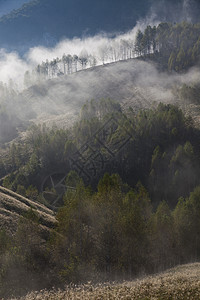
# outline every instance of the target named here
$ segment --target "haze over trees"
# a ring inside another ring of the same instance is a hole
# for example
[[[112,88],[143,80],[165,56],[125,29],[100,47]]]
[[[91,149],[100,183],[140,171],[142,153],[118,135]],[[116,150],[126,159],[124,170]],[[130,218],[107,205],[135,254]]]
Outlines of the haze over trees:
[[[200,208],[200,130],[197,122],[175,105],[164,103],[149,103],[148,108],[140,110],[127,106],[108,98],[88,100],[82,107],[76,121],[69,127],[48,126],[44,124],[24,124],[30,118],[35,119],[34,111],[24,112],[24,122],[14,116],[9,109],[14,102],[15,94],[12,84],[9,89],[2,84],[0,88],[2,95],[0,110],[0,129],[1,145],[0,174],[2,184],[13,201],[27,202],[26,196],[34,203],[42,203],[56,216],[53,225],[43,231],[44,221],[34,208],[30,207],[22,216],[12,233],[2,226],[0,232],[0,297],[8,297],[22,295],[33,289],[62,287],[67,283],[83,283],[89,280],[95,283],[101,281],[131,279],[140,274],[151,274],[179,264],[200,260]],[[62,57],[41,63],[32,73],[26,72],[24,80],[27,87],[36,80],[51,79],[63,75],[70,75],[81,70],[84,77],[87,68],[102,64],[135,58],[135,61],[146,60],[156,64],[160,70],[165,71],[166,78],[170,78],[173,72],[182,74],[192,67],[199,66],[200,45],[199,41],[200,25],[183,22],[179,24],[162,23],[157,26],[148,26],[142,31],[138,30],[135,41],[125,39],[99,48],[98,56],[92,55],[83,49],[79,54],[63,54]],[[175,83],[169,92],[181,102],[199,106],[199,80],[182,84]],[[35,92],[23,106],[31,106],[31,101],[37,106],[35,97],[42,94],[41,101],[47,96],[49,103],[44,101],[43,106],[52,104],[44,87],[39,84],[32,88]],[[12,207],[11,202],[5,200],[0,194],[0,214],[6,217]],[[134,79],[127,87],[123,80],[121,86],[113,86],[118,90],[125,87],[138,89]],[[74,81],[70,88],[75,90],[79,97],[84,97]],[[19,128],[24,126],[26,130],[15,140]],[[148,72],[142,83],[144,83],[153,73]],[[50,84],[55,84],[60,80],[50,80]],[[21,213],[20,204],[14,208]],[[56,104],[60,106],[55,92]],[[60,112],[66,103],[63,101]],[[62,84],[59,89],[63,92]]]
[[[62,167],[66,175],[64,182],[66,186],[61,207],[56,214],[57,224],[54,231],[45,237],[39,236],[40,220],[36,214],[30,211],[19,224],[14,235],[9,237],[7,232],[1,232],[1,266],[3,271],[0,277],[2,287],[1,296],[8,296],[13,292],[23,294],[35,285],[40,288],[58,285],[69,282],[83,282],[88,280],[129,279],[141,272],[149,273],[160,271],[177,264],[199,260],[200,254],[198,226],[199,222],[200,176],[199,146],[196,141],[200,138],[200,131],[194,127],[191,119],[184,116],[181,110],[172,105],[159,104],[157,108],[135,113],[131,110],[124,114],[119,104],[110,99],[99,101],[92,101],[85,104],[81,111],[81,119],[69,130],[54,128],[50,129],[44,126],[35,126],[30,130],[28,138],[25,143],[11,146],[9,156],[3,162],[5,173],[10,173],[3,181],[4,186],[32,199],[42,202],[49,206],[52,200],[48,197],[44,199],[40,191],[40,185],[44,175]],[[85,142],[90,146],[85,148],[83,155],[84,160],[91,155],[91,146],[98,152],[98,159],[92,158],[93,167],[85,165],[85,171],[94,173],[94,164],[98,164],[99,168],[91,178],[90,185],[84,183],[88,179],[80,169],[73,171],[70,166],[70,159]],[[111,131],[104,128],[105,134],[95,135],[96,143],[93,139],[95,133],[112,119]],[[10,278],[10,274],[19,264],[17,277]],[[127,140],[127,133],[130,138],[119,151],[120,143]],[[115,154],[115,160],[111,159],[107,148]],[[4,264],[4,256],[9,257]],[[101,144],[97,143],[101,135]],[[66,189],[72,185],[74,189]],[[104,161],[104,168],[100,167]],[[26,247],[24,242],[26,236]]]

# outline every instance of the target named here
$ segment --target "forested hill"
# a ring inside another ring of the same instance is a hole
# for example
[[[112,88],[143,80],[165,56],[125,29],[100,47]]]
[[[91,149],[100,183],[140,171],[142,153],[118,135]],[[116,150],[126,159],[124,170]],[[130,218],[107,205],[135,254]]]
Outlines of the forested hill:
[[[181,72],[185,71],[191,67],[199,64],[200,60],[200,23],[195,24],[184,22],[175,24],[169,23],[161,23],[157,26],[152,27],[148,25],[143,32],[139,30],[136,37],[135,47],[136,55],[139,57],[147,57],[157,62],[162,70],[167,70],[172,71]]]
[[[119,39],[114,44],[112,39],[108,39],[104,44],[97,48],[95,52],[91,53],[90,51],[82,51],[79,53],[63,53],[62,57],[59,57],[44,61],[35,68],[32,74],[28,71],[24,74],[24,84],[27,88],[34,84],[39,80],[54,78],[63,75],[68,75],[76,72],[82,70],[100,65],[104,65],[123,60],[124,61],[134,58],[151,60],[157,63],[157,67],[163,71],[175,71],[179,73],[187,71],[190,67],[197,66],[200,62],[200,23],[194,23],[182,22],[177,24],[167,23],[161,23],[156,26],[152,26],[148,25],[143,31],[139,30],[138,31],[135,39],[126,37]]]
[[[81,36],[85,34],[93,35],[102,31],[109,32],[123,32],[133,28],[139,18],[145,16],[150,6],[150,0],[130,1],[132,0],[119,0],[115,1],[109,0],[96,0],[94,6],[94,1],[90,0],[83,1],[81,0],[33,0],[26,4],[21,8],[5,16],[0,19],[0,45],[11,47],[13,46],[18,47],[26,43],[30,45],[43,44],[47,46],[53,44],[60,39],[64,37],[71,38],[75,36]]]

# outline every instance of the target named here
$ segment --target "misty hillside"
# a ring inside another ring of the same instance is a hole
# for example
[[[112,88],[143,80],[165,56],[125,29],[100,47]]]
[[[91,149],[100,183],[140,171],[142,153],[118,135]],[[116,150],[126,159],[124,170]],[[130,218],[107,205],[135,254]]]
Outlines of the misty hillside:
[[[65,285],[71,283],[102,282],[119,280],[131,280],[141,274],[152,274],[180,264],[197,261],[200,257],[200,212],[199,208],[200,190],[200,113],[200,75],[199,68],[200,48],[199,39],[200,25],[183,22],[179,24],[162,23],[155,27],[147,26],[142,33],[139,29],[136,35],[136,42],[124,43],[120,39],[118,60],[102,60],[102,65],[90,64],[87,53],[82,56],[82,67],[73,69],[73,58],[78,64],[78,57],[68,55],[39,65],[31,72],[26,72],[24,78],[26,89],[21,92],[17,91],[12,80],[8,85],[0,84],[0,181],[3,186],[0,190],[0,292],[0,297],[22,296],[33,290],[51,289],[41,294],[47,297],[50,292],[53,298],[65,297],[65,292],[60,292],[56,295],[51,290],[53,286],[64,289]],[[181,291],[178,295],[192,294],[194,290],[188,290],[191,280],[195,281],[194,288],[196,292],[197,282],[195,275],[198,270],[198,265],[191,279],[184,270],[171,280],[171,275],[166,274],[166,287],[160,283],[159,278],[148,278],[133,289],[128,286],[118,286],[112,290],[114,297],[127,291],[131,295],[147,295],[150,285],[156,297],[173,295],[180,287]],[[106,287],[94,289],[89,285],[91,300],[95,293],[104,297]],[[68,288],[67,293],[72,294],[78,291]],[[108,52],[112,55],[115,50],[111,47]],[[186,284],[180,286],[180,277]],[[35,5],[41,1],[35,1],[30,5]],[[62,68],[60,72],[56,65]],[[187,267],[193,271],[193,266]]]
[[[162,102],[171,103],[175,101],[170,89],[174,81],[173,75],[169,82],[165,82],[166,76],[164,73],[160,75],[153,64],[136,60],[123,61],[116,63],[95,67],[90,69],[77,72],[68,76],[63,76],[58,78],[45,81],[31,87],[23,92],[19,96],[19,101],[26,107],[23,111],[25,115],[29,110],[30,117],[32,111],[32,119],[36,122],[56,123],[59,126],[71,125],[73,120],[77,119],[80,110],[84,103],[93,99],[97,100],[104,98],[114,99],[122,104],[124,108],[132,107],[136,111],[145,108],[150,108],[156,102]],[[18,117],[22,114],[19,110]],[[177,75],[177,81],[180,79]]]
[[[67,76],[63,76],[53,79],[47,80],[32,86],[17,96],[15,96],[11,102],[10,112],[16,100],[19,104],[14,110],[18,117],[23,120],[31,120],[35,123],[45,123],[49,125],[54,123],[59,127],[71,126],[74,121],[79,117],[79,111],[86,101],[110,98],[118,102],[122,105],[123,110],[131,107],[136,112],[142,109],[148,109],[160,102],[177,104],[188,114],[192,114],[196,122],[199,123],[199,116],[198,111],[199,99],[198,95],[194,98],[192,95],[180,94],[180,89],[183,84],[188,85],[197,84],[199,75],[197,67],[185,74],[179,74],[173,73],[169,75],[165,72],[159,72],[154,62],[131,59],[126,61],[120,61],[116,63],[108,64],[87,69]]]
[[[16,47],[23,49],[23,45],[27,45],[32,46],[40,44],[48,46],[52,46],[53,45],[62,38],[73,38],[74,36],[91,35],[98,33],[102,31],[112,33],[125,31],[131,29],[135,26],[138,19],[145,16],[150,6],[150,0],[135,1],[125,0],[126,1],[119,0],[115,1],[115,5],[112,0],[96,0],[94,6],[94,1],[88,0],[84,1],[80,0],[57,0],[55,5],[55,0],[34,0],[22,6],[23,7],[14,11],[0,19],[0,41],[1,47],[11,48]]]
[[[22,0],[0,0],[0,10],[15,4],[19,8],[0,18],[0,299],[20,299],[101,299],[200,299],[199,279],[200,267],[200,241],[200,25],[199,20],[200,0],[32,0],[20,7]]]
[[[43,123],[50,125],[55,124],[59,127],[70,127],[78,118],[81,107],[88,101],[110,98],[120,103],[124,112],[130,107],[137,113],[140,109],[148,109],[156,106],[159,102],[176,104],[188,115],[192,115],[193,119],[199,126],[199,107],[200,103],[199,94],[199,70],[200,48],[199,39],[200,25],[183,22],[178,24],[162,23],[155,27],[148,26],[142,31],[137,32],[135,44],[133,41],[128,42],[121,40],[116,49],[105,43],[103,51],[105,56],[101,61],[101,65],[91,64],[90,57],[86,52],[85,58],[76,56],[67,55],[39,65],[31,72],[27,71],[24,75],[24,85],[30,87],[20,93],[15,91],[14,85],[7,86],[2,83],[0,87],[1,98],[0,109],[0,143],[9,142],[15,138],[29,126],[31,122],[38,124]],[[98,59],[98,52],[93,57],[94,61]],[[79,63],[85,59],[85,66]],[[114,51],[118,61],[114,59],[113,53]],[[105,64],[104,58],[107,57],[106,62],[111,62]],[[133,59],[135,55],[139,58]]]
[[[200,48],[199,40],[200,24],[192,24],[185,22],[179,24],[163,23],[153,27],[147,26],[143,32],[138,30],[135,41],[120,41],[118,47],[106,44],[100,49],[104,53],[101,62],[102,66],[95,66],[98,59],[97,53],[92,56],[86,53],[79,56],[63,55],[63,57],[44,62],[35,69],[34,73],[26,72],[24,79],[29,89],[19,94],[18,101],[23,106],[19,105],[18,117],[21,116],[21,119],[31,119],[37,122],[50,122],[65,126],[75,120],[82,105],[87,101],[94,99],[109,98],[120,102],[124,109],[132,107],[135,112],[145,108],[146,109],[159,102],[172,103],[176,103],[187,113],[192,114],[198,124],[198,106],[200,103],[198,96],[199,84],[199,71]],[[15,96],[12,104],[12,107],[17,98]],[[8,100],[4,105],[8,106]],[[110,62],[105,65],[105,61]],[[133,59],[136,55],[137,59]]]

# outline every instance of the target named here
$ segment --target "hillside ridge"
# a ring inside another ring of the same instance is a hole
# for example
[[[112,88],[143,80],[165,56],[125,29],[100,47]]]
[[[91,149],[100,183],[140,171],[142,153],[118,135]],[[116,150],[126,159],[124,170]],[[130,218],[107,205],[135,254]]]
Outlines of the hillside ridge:
[[[0,229],[4,229],[9,232],[14,233],[17,228],[17,225],[20,217],[21,217],[27,212],[31,209],[39,216],[39,221],[44,230],[48,230],[54,227],[56,223],[55,215],[53,211],[41,204],[34,201],[28,199],[4,187],[0,186]]]

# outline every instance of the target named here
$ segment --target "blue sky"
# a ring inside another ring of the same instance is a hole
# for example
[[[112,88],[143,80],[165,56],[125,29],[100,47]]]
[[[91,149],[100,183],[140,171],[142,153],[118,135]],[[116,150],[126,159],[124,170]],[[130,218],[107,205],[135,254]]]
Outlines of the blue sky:
[[[31,1],[29,0],[0,0],[0,16],[1,16],[8,13],[14,9],[20,8],[24,3],[29,2]]]

